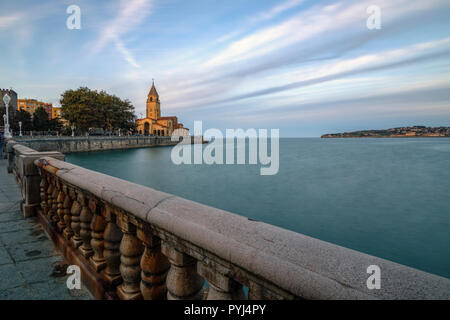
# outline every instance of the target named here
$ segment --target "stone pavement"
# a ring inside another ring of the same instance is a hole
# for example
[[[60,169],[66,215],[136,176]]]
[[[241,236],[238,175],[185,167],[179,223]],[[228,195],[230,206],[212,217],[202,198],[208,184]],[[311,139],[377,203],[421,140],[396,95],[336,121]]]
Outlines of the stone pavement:
[[[67,276],[65,270],[67,266],[63,258],[55,249],[51,241],[35,218],[24,219],[20,211],[21,194],[13,174],[7,174],[7,161],[0,157],[0,300],[37,299],[56,300],[93,299],[92,295],[82,286],[82,290],[68,290],[66,283]]]

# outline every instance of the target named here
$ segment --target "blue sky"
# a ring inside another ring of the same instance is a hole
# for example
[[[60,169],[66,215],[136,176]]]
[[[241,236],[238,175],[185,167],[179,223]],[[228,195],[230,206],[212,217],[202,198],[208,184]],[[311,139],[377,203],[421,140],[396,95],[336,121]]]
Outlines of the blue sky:
[[[64,90],[87,86],[94,89],[103,89],[133,103],[138,117],[145,112],[145,99],[154,77],[161,98],[163,115],[177,115],[186,126],[192,128],[193,120],[203,120],[203,128],[279,128],[281,136],[318,136],[324,133],[414,125],[450,126],[450,0],[372,0],[368,1],[260,0],[119,0],[97,1],[14,1],[2,0],[0,4],[0,88],[14,88],[20,98],[35,98],[59,105],[59,97]],[[66,29],[67,7],[74,4],[81,8],[81,30]],[[365,10],[371,5],[380,6],[382,29],[370,31],[365,24],[369,16]]]

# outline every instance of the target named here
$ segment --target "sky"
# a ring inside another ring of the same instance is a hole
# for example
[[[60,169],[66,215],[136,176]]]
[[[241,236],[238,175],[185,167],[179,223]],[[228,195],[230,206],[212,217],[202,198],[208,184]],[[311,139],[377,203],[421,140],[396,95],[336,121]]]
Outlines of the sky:
[[[203,120],[203,129],[256,128],[279,129],[281,137],[314,137],[327,133],[417,125],[450,126],[450,0],[358,0],[330,1],[308,0],[107,0],[103,1],[47,0],[2,0],[0,4],[0,88],[13,88],[20,98],[33,98],[59,106],[60,95],[66,90],[85,86],[110,93],[131,101],[138,117],[145,115],[145,101],[153,80],[160,95],[162,115],[176,115],[185,126],[192,128],[194,120]],[[70,15],[66,9],[73,4],[80,8],[81,29],[67,29],[66,22]],[[380,8],[381,29],[369,29],[366,24],[372,12],[366,11],[371,5]]]

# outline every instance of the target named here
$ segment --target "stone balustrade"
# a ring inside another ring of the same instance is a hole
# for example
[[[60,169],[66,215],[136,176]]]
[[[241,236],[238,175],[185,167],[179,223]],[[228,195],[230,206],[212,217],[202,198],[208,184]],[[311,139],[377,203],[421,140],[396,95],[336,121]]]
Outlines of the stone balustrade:
[[[280,228],[228,212],[197,203],[68,163],[60,156],[36,154],[15,144],[13,157],[24,157],[14,172],[20,176],[20,165],[33,163],[39,178],[38,188],[40,199],[35,211],[55,243],[70,263],[81,266],[83,281],[97,298],[134,300],[139,299],[222,299],[410,299],[450,299],[450,280]],[[381,289],[369,290],[366,285],[369,275],[366,270],[372,264],[381,268]]]

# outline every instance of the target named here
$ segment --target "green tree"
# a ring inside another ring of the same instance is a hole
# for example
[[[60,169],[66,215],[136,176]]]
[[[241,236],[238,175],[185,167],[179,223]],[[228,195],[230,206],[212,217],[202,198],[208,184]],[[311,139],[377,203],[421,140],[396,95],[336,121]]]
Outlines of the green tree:
[[[50,122],[48,118],[48,114],[47,113],[43,107],[38,107],[35,111],[33,115],[32,126],[33,124],[33,130],[38,131],[48,131],[50,128]]]
[[[48,129],[51,131],[56,131],[60,132],[62,129],[62,125],[59,119],[55,118],[56,119],[52,119],[48,120]]]
[[[18,110],[17,112],[16,110],[16,115],[12,124],[12,130],[16,132],[20,130],[19,122],[22,122],[22,131],[29,131],[33,129],[32,120],[31,114],[25,110]]]
[[[111,95],[103,91],[92,90],[86,87],[81,87],[76,90],[68,90],[63,93],[60,101],[62,108],[62,112],[65,118],[78,129],[85,133],[91,128],[102,128],[106,130],[114,131],[118,129],[127,130],[134,129],[135,125],[134,108],[129,100],[122,100],[115,95]]]

